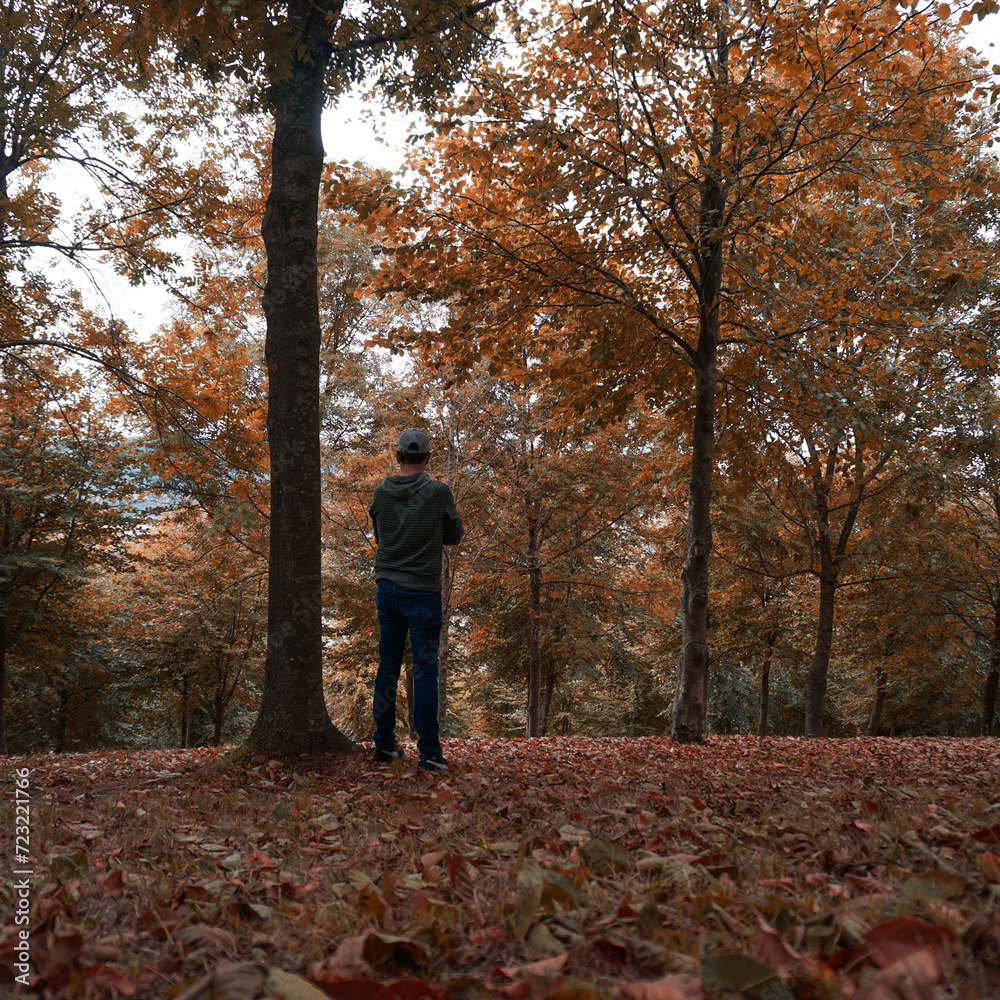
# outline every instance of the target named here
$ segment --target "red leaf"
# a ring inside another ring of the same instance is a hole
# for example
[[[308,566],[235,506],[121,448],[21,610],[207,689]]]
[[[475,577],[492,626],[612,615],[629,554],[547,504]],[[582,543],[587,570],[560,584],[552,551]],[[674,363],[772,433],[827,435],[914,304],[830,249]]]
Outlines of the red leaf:
[[[302,977],[334,1000],[371,1000],[382,988],[382,984],[355,973],[331,971],[315,971],[313,975]]]
[[[980,842],[994,844],[1000,844],[1000,824],[996,824],[990,827],[985,827],[973,832],[971,835],[974,839]]]
[[[771,925],[761,918],[757,918],[759,925],[751,942],[750,951],[751,957],[783,974],[800,963],[801,957],[789,946],[785,942]]]
[[[66,981],[72,969],[79,967],[79,960],[85,946],[84,936],[78,931],[70,932],[50,932],[42,936],[36,936],[32,943],[32,956],[39,974],[44,981],[50,985],[55,985]]]
[[[387,984],[378,992],[371,995],[371,1000],[445,1000],[444,996],[430,985],[417,979],[409,978],[400,980]]]
[[[97,964],[88,966],[84,970],[84,977],[86,981],[102,992],[107,993],[114,991],[124,996],[131,996],[135,991],[131,983],[122,971],[110,965]]]
[[[956,939],[954,931],[944,926],[932,925],[909,916],[901,916],[878,924],[863,936],[876,965],[885,968],[915,952],[927,951],[939,957],[951,953]]]

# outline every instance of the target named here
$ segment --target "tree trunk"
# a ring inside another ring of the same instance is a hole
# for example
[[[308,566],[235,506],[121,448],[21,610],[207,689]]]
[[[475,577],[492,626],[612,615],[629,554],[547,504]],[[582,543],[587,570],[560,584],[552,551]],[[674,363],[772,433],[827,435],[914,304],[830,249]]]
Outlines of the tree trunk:
[[[221,737],[226,705],[223,692],[221,690],[217,690],[214,697],[214,723],[213,746],[218,747],[221,745]]]
[[[715,352],[714,333],[703,338],[712,341],[696,371],[696,392],[688,514],[687,552],[681,575],[682,641],[679,660],[677,689],[673,710],[672,740],[684,743],[701,741],[704,737],[707,708],[707,690],[709,659],[707,632],[709,589],[709,557],[712,547],[711,503],[713,471],[715,373]]]
[[[996,700],[1000,679],[1000,621],[995,629],[992,645],[990,668],[983,690],[982,701],[981,736],[992,736]]]
[[[760,709],[757,735],[759,739],[763,739],[767,736],[769,701],[769,677],[771,664],[773,656],[773,646],[768,651],[762,665],[761,682]]]
[[[682,635],[671,738],[681,743],[702,741],[706,723],[709,652],[707,633],[709,594],[709,559],[713,544],[711,513],[714,460],[714,418],[717,354],[725,249],[721,240],[726,198],[717,170],[721,169],[724,132],[718,116],[713,123],[709,155],[700,185],[698,249],[700,280],[695,283],[699,309],[699,342],[691,360],[695,383],[694,418],[692,426],[686,557],[681,574],[681,598]],[[716,68],[720,84],[728,80],[729,41],[728,34],[728,4],[715,7],[717,21]]]
[[[350,753],[355,745],[329,720],[322,683],[322,637],[319,375],[320,332],[317,263],[318,199],[323,160],[320,120],[324,102],[324,74],[330,55],[325,7],[305,0],[289,0],[289,26],[295,38],[289,75],[274,85],[274,136],[272,142],[272,181],[262,226],[268,271],[263,300],[266,323],[265,357],[268,374],[268,440],[270,456],[270,531],[267,652],[261,706],[247,744],[272,754]]]
[[[188,687],[189,683],[189,679],[186,673],[182,676],[181,703],[181,749],[187,749],[189,742],[189,715],[190,711]]]
[[[7,756],[5,708],[6,668],[6,653],[7,641],[5,620],[0,619],[0,756]]]
[[[59,701],[58,721],[57,725],[56,742],[54,752],[60,754],[65,752],[65,747],[66,733],[68,722],[68,706],[69,696],[66,690],[58,691]]]
[[[529,518],[528,580],[529,584],[529,636],[527,722],[526,730],[528,738],[541,735],[541,573],[538,558],[540,543],[540,533],[537,519]]]
[[[549,714],[555,681],[555,670],[550,666],[547,673],[545,687],[541,697],[540,718],[540,730],[539,735],[543,736],[547,735]]]
[[[876,737],[881,726],[882,717],[887,694],[887,688],[884,670],[881,665],[876,670],[876,684],[869,721],[865,735],[869,737]]]
[[[804,692],[805,708],[805,737],[820,737],[823,733],[823,709],[833,637],[837,588],[837,578],[825,572],[821,576],[820,583],[817,633],[813,656],[808,673]]]
[[[452,581],[451,574],[451,559],[448,553],[442,549],[442,620],[438,656],[438,697],[437,716],[439,736],[445,736],[448,710],[448,697],[449,655],[450,650],[449,631],[451,612]]]
[[[407,721],[408,731],[410,739],[416,741],[419,737],[416,727],[415,720],[414,686],[412,664],[407,663],[405,667],[405,684],[407,715]]]

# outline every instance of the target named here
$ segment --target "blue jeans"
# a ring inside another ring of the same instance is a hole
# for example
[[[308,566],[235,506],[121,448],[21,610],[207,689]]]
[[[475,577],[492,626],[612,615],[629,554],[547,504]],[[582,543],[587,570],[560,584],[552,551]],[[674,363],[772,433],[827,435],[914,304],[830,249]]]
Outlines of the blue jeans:
[[[376,748],[389,752],[395,745],[395,710],[397,686],[407,637],[409,633],[413,659],[414,721],[419,738],[418,748],[421,755],[441,753],[437,716],[438,702],[438,653],[442,623],[441,592],[422,592],[406,589],[388,580],[381,579],[377,582],[376,599],[379,627],[379,663],[374,686],[373,711],[375,727],[373,738]]]

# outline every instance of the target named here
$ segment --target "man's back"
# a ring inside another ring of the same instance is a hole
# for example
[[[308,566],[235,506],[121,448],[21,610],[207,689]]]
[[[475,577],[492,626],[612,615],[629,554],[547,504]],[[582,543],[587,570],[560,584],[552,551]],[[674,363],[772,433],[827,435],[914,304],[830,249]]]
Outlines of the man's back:
[[[441,591],[441,546],[455,544],[462,538],[463,526],[449,485],[432,478],[425,471],[413,474],[390,476],[376,488],[369,512],[378,546],[375,562],[376,579],[386,579],[406,588],[423,591]]]

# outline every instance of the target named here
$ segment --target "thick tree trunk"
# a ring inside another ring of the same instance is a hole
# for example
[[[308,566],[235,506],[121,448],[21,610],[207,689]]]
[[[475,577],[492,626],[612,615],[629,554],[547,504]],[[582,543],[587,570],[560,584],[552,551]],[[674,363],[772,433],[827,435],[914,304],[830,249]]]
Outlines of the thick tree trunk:
[[[834,630],[835,608],[838,583],[835,576],[824,573],[820,580],[817,634],[813,656],[808,673],[804,692],[805,708],[805,737],[820,737],[823,733],[823,710]]]
[[[870,716],[865,735],[871,737],[877,736],[880,729],[887,692],[885,673],[881,665],[876,670],[876,678],[875,689]]]
[[[529,518],[528,582],[529,586],[528,602],[529,624],[527,721],[526,731],[528,737],[541,736],[541,571],[538,559],[540,544],[540,533],[537,519]]]
[[[267,328],[265,354],[268,376],[268,436],[271,483],[267,653],[261,707],[247,743],[272,754],[349,753],[355,745],[332,724],[326,708],[322,680],[322,640],[319,383],[320,326],[318,304],[317,245],[318,196],[323,162],[320,122],[324,101],[324,74],[329,57],[328,32],[324,7],[304,0],[291,0],[287,9],[291,28],[297,37],[289,76],[274,86],[274,136],[272,142],[272,182],[262,226],[268,272],[263,302]]]
[[[759,739],[763,739],[767,736],[769,703],[769,681],[770,669],[773,656],[773,647],[768,650],[762,666],[761,677],[760,708],[757,734]]]

